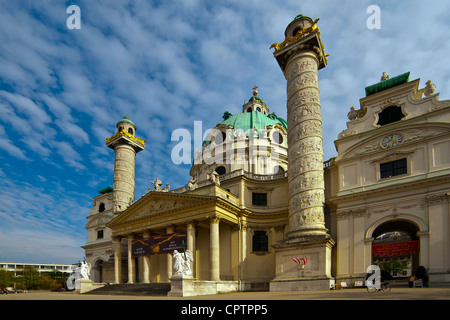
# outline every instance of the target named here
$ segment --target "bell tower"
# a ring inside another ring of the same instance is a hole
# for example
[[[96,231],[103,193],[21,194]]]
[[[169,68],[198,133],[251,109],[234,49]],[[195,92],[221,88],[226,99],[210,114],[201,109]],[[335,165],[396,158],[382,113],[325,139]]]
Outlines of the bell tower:
[[[134,202],[135,180],[135,157],[137,153],[145,149],[145,141],[135,137],[136,127],[129,117],[126,116],[116,124],[117,130],[116,134],[106,139],[106,146],[114,150],[115,154],[114,169],[113,194],[113,213],[117,214],[123,211],[127,208]]]
[[[324,216],[324,182],[321,109],[319,91],[318,71],[327,65],[327,57],[325,53],[317,23],[319,19],[314,20],[307,16],[299,15],[285,29],[285,40],[280,43],[274,43],[270,48],[275,48],[274,55],[287,81],[287,121],[289,146],[288,151],[288,162],[289,230],[285,237],[275,248],[277,260],[282,266],[278,268],[275,280],[271,284],[271,290],[277,291],[290,290],[294,287],[306,290],[329,289],[331,277],[331,248],[335,243],[326,232]],[[296,269],[292,261],[292,257],[302,257],[308,262],[304,264],[301,271]]]

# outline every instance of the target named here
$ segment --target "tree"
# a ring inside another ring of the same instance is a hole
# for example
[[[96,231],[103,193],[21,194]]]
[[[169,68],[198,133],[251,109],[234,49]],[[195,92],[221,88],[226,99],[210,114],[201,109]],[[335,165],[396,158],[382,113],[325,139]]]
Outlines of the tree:
[[[406,259],[391,259],[379,261],[378,260],[377,264],[380,268],[380,270],[390,274],[392,275],[393,273],[400,274],[408,267],[409,259],[405,258]]]
[[[41,281],[41,277],[40,277],[39,273],[34,266],[26,265],[25,265],[23,269],[23,276],[19,278],[17,278],[17,282],[21,282],[21,283],[25,284],[26,288],[29,289],[37,289],[37,288]]]
[[[48,290],[55,290],[61,287],[62,287],[61,283],[54,279],[53,279],[47,275],[41,275],[41,280],[38,287],[39,289]]]
[[[10,287],[13,286],[13,285],[15,281],[14,277],[14,273],[10,271],[5,271],[7,270],[0,269],[0,288]]]

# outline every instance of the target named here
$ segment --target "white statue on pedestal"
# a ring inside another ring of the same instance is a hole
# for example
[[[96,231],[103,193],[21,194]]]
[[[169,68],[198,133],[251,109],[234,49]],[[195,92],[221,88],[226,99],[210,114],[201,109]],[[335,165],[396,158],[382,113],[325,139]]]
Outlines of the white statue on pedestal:
[[[193,262],[193,255],[191,251],[187,250],[183,253],[181,253],[176,250],[174,250],[173,255],[173,264],[175,272],[175,274],[179,275],[192,276],[191,266],[191,262]]]
[[[70,290],[77,289],[81,289],[81,279],[89,279],[89,276],[91,268],[91,263],[81,262],[81,266],[70,266],[68,270],[69,271],[73,271],[74,273],[69,276],[66,282],[67,288]]]
[[[89,279],[90,272],[91,268],[91,263],[81,262],[80,270],[81,278],[85,279]]]

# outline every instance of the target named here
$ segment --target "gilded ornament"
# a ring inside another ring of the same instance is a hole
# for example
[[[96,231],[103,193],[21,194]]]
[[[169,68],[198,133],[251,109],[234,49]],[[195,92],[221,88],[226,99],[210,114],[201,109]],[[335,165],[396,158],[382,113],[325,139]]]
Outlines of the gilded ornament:
[[[319,18],[314,21],[312,25],[308,27],[303,27],[297,32],[295,36],[291,37],[286,37],[284,41],[281,43],[273,43],[270,48],[275,48],[275,52],[281,49],[287,45],[292,43],[300,39],[306,35],[315,31],[316,30],[318,30],[317,23],[320,19],[321,18]]]
[[[123,128],[121,131],[119,131],[114,135],[106,139],[106,144],[108,144],[115,139],[121,136],[125,136],[129,138],[135,142],[145,147],[145,144],[146,140],[142,140],[125,131]]]

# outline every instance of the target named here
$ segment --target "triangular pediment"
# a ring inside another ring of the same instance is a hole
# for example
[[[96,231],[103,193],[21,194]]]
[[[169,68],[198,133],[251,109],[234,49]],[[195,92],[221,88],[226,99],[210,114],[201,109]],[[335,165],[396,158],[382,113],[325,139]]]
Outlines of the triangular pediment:
[[[196,195],[161,192],[149,192],[112,220],[107,226],[111,228],[117,226],[135,222],[139,220],[143,220],[186,209],[210,202],[214,202],[217,197],[213,196],[202,196]]]

